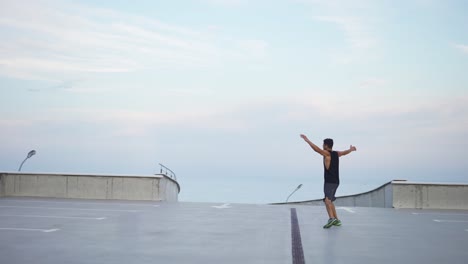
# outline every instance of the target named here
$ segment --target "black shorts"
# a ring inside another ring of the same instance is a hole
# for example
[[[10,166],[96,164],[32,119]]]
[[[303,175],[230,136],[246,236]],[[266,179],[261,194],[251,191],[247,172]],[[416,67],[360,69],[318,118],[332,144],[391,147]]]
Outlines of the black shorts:
[[[339,185],[340,184],[333,183],[329,183],[325,182],[324,185],[324,197],[323,201],[325,201],[325,198],[327,198],[331,200],[331,201],[335,201],[336,199],[335,194],[337,189]]]

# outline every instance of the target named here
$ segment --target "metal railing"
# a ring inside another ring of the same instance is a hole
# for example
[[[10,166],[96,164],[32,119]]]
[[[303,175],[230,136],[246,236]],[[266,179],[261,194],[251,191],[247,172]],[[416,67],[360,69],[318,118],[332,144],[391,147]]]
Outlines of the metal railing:
[[[160,163],[159,162],[160,168],[160,173],[165,175],[177,181],[176,174],[171,170],[167,167]]]

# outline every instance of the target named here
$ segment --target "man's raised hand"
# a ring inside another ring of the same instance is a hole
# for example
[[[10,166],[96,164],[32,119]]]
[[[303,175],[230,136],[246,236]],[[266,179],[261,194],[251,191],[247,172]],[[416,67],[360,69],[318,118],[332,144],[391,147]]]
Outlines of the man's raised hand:
[[[352,151],[356,151],[357,150],[355,146],[350,145],[350,150]]]

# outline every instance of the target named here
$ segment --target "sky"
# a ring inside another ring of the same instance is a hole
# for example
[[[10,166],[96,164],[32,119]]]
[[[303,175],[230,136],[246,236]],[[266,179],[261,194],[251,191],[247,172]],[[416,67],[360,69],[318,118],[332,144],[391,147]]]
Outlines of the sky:
[[[299,184],[304,184],[289,200],[296,201],[323,198],[323,160],[298,136],[302,133],[320,147],[324,138],[334,138],[336,150],[346,150],[353,144],[358,150],[340,160],[341,184],[337,196],[368,191],[394,179],[404,179],[412,181],[468,183],[468,163],[465,156],[468,142],[468,2],[427,0],[397,1],[274,0],[98,1],[0,0],[0,171],[15,171],[31,149],[38,151],[21,169],[26,172],[94,173],[145,175],[159,173],[159,162],[174,171],[181,186],[179,200],[191,202],[266,203],[283,202]]]

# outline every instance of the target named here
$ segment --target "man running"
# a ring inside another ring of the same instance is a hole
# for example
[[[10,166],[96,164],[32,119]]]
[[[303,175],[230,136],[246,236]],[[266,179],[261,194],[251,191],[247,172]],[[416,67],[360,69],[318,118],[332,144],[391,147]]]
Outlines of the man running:
[[[340,182],[339,181],[339,157],[346,155],[352,152],[352,151],[356,151],[356,147],[351,145],[349,149],[344,151],[332,151],[333,144],[333,140],[329,138],[325,139],[323,143],[323,150],[311,142],[304,134],[299,135],[310,145],[313,150],[323,156],[324,170],[324,200],[329,217],[328,223],[323,228],[329,228],[334,225],[337,226],[341,226],[341,221],[338,219],[334,204],[333,203],[336,199],[335,194]]]

